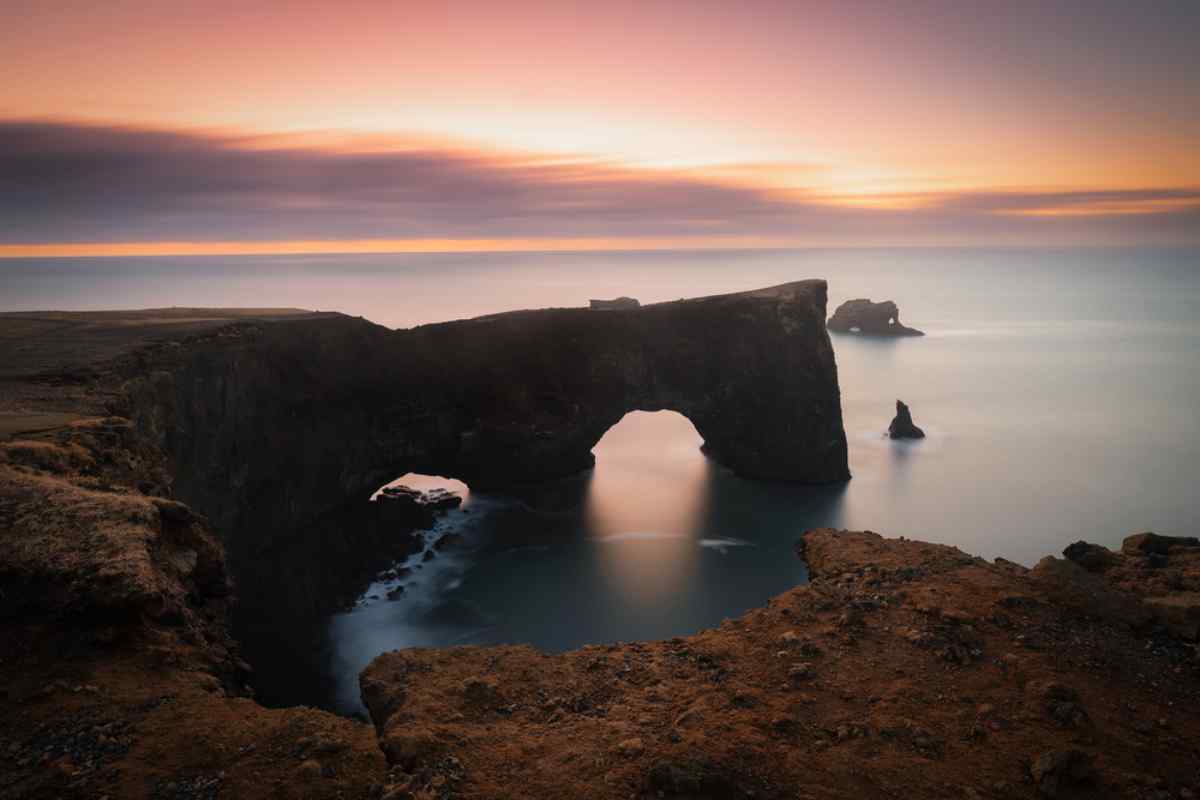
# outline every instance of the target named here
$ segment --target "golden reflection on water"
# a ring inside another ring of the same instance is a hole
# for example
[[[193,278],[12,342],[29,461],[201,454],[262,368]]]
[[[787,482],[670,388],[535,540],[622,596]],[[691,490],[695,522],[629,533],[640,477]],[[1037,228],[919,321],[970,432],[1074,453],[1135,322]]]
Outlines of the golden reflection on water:
[[[594,449],[597,464],[585,503],[585,525],[597,554],[593,562],[601,576],[619,596],[641,606],[671,601],[696,570],[701,553],[698,535],[705,512],[710,464],[699,449],[703,441],[690,421],[676,412],[631,412],[606,433]]]

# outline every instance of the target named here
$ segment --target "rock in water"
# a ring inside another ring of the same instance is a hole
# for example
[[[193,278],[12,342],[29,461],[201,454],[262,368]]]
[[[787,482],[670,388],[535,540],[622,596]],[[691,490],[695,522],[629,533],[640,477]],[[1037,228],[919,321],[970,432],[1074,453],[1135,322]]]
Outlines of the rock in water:
[[[913,423],[910,411],[908,406],[900,400],[896,400],[896,414],[889,426],[888,434],[891,439],[917,439],[926,437],[923,431]]]
[[[402,524],[418,529],[429,528],[438,516],[448,510],[459,507],[462,501],[461,497],[445,489],[433,489],[425,492],[403,485],[385,487],[376,499],[381,517],[388,521]]]
[[[904,326],[901,322],[898,307],[892,300],[875,303],[868,299],[860,298],[846,301],[838,307],[827,323],[827,328],[833,331],[847,333],[857,333],[881,336],[924,336],[922,331]]]

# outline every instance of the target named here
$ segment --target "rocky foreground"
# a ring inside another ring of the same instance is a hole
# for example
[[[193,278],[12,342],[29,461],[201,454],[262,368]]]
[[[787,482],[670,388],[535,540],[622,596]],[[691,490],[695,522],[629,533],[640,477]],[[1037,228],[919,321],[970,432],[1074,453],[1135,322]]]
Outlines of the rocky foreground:
[[[821,530],[807,533],[798,547],[811,565],[814,581],[775,598],[768,606],[689,638],[588,648],[551,656],[524,646],[397,651],[380,656],[362,675],[361,684],[390,764],[391,796],[537,797],[818,798],[1195,797],[1199,787],[1200,682],[1195,642],[1200,542],[1131,536],[1121,554],[1087,546],[1089,570],[1071,561],[1048,557],[1031,570],[1008,562],[989,563],[945,546],[882,538],[875,533]]]
[[[1120,553],[1081,543],[1068,549],[1073,560],[1047,558],[1032,570],[1007,562],[988,563],[949,547],[824,529],[807,533],[798,546],[814,578],[748,615],[692,637],[589,648],[556,656],[517,646],[403,651],[381,655],[361,676],[375,727],[312,709],[265,709],[252,699],[253,674],[226,631],[229,596],[220,546],[204,519],[180,503],[149,497],[105,476],[134,456],[120,446],[123,423],[111,418],[0,446],[0,575],[4,612],[0,632],[0,797],[275,798],[524,798],[531,797],[820,798],[1195,797],[1200,790],[1200,670],[1196,649],[1200,548],[1196,541],[1132,536]]]
[[[229,610],[242,590],[231,579],[230,546],[197,505],[166,497],[179,469],[147,428],[148,406],[137,406],[142,423],[119,413],[130,406],[120,370],[64,368],[59,359],[94,345],[124,365],[143,363],[129,355],[136,321],[50,318],[16,321],[43,331],[37,341],[12,335],[0,319],[0,778],[0,798],[874,798],[1195,797],[1200,795],[1200,673],[1196,645],[1200,591],[1200,542],[1141,534],[1116,552],[1081,542],[1031,568],[973,558],[952,548],[857,532],[813,530],[798,545],[814,579],[721,628],[665,642],[627,643],[550,656],[522,647],[413,650],[382,655],[361,676],[374,725],[307,708],[267,709],[253,700],[255,676],[230,633]],[[181,309],[146,321],[164,350],[237,351],[229,363],[247,370],[256,330]],[[200,344],[167,346],[183,327]]]

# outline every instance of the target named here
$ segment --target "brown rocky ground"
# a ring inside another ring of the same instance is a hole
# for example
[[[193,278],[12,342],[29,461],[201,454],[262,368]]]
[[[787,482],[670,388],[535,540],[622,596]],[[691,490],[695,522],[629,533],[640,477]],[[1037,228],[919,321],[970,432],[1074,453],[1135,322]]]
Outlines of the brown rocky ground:
[[[1195,645],[1172,636],[1135,593],[1126,594],[1071,561],[1049,558],[1031,570],[1007,562],[989,563],[949,547],[883,538],[873,533],[821,530],[807,533],[801,545],[815,579],[721,628],[670,641],[594,647],[552,656],[524,647],[417,649],[384,654],[362,674],[362,687],[391,765],[395,797],[957,798],[1060,797],[1189,798],[1200,792],[1200,680]],[[1200,547],[1176,547],[1154,573],[1194,589]],[[1145,586],[1143,556],[1112,554],[1114,576],[1135,587]]]
[[[230,593],[223,548],[206,520],[182,504],[142,492],[169,483],[160,454],[140,443],[129,420],[106,414],[120,387],[111,380],[108,359],[126,357],[147,345],[218,330],[233,321],[308,314],[286,310],[172,310],[86,314],[0,314],[0,798],[365,798],[387,769],[370,726],[313,709],[268,710],[252,700],[251,676],[227,630]]]
[[[224,550],[204,521],[179,502],[145,496],[112,476],[139,473],[136,455],[118,444],[124,421],[111,419],[84,421],[34,438],[0,443],[0,798],[248,798],[365,797],[386,768],[370,726],[312,709],[267,710],[250,698],[249,672],[228,632],[229,585],[225,575]]]
[[[227,630],[231,592],[222,544],[203,515],[154,493],[172,482],[161,455],[135,436],[130,421],[106,413],[118,391],[101,368],[67,380],[90,353],[67,328],[60,342],[23,343],[0,314],[0,352],[21,351],[21,359],[0,365],[0,624],[0,798],[756,797],[825,798],[1081,797],[1188,798],[1200,795],[1200,674],[1195,651],[1200,554],[1196,541],[1133,536],[1117,554],[1086,543],[1067,549],[1071,560],[1047,559],[1033,569],[975,559],[948,547],[827,529],[806,534],[802,547],[815,579],[716,630],[665,642],[620,644],[549,656],[523,647],[412,650],[381,655],[362,676],[363,690],[378,728],[311,709],[266,709],[252,700],[253,675]],[[157,316],[122,328],[117,356],[172,334]],[[220,331],[220,314],[199,320],[201,332]],[[60,365],[41,373],[29,364]]]

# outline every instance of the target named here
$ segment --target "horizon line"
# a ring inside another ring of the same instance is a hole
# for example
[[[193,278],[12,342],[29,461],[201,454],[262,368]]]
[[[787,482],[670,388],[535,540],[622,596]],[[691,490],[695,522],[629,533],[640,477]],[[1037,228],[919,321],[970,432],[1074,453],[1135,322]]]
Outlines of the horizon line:
[[[1189,248],[1197,245],[1189,242],[1106,243],[1102,242],[1017,243],[981,242],[873,243],[810,243],[750,236],[729,236],[687,240],[676,240],[659,237],[632,240],[589,237],[558,239],[415,239],[315,240],[190,242],[186,241],[154,242],[0,244],[0,260],[37,260],[63,258],[117,258],[330,255],[436,255],[504,253],[548,253],[754,251],[863,249],[1061,249]]]

